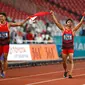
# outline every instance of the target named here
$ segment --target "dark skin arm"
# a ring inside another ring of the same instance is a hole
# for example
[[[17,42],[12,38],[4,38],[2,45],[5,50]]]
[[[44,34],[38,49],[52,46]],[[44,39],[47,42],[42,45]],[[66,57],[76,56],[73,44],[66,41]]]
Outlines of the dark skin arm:
[[[53,11],[50,11],[53,19],[55,23],[61,31],[64,31],[64,27],[60,24],[55,16]]]
[[[73,32],[75,33],[81,26],[83,22],[84,18],[84,16],[83,16],[77,26],[73,28]]]
[[[19,22],[15,23],[11,22],[9,24],[8,23],[9,27],[21,26],[28,20],[31,18],[29,17],[27,17],[23,22]]]

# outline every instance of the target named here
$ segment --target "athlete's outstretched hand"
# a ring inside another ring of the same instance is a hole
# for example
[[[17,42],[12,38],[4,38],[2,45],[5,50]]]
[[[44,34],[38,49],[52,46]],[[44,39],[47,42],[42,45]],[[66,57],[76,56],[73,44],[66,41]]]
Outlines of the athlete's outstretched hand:
[[[82,15],[85,17],[85,11]]]
[[[61,24],[60,23],[57,19],[56,16],[55,16],[53,11],[51,9],[50,14],[51,14],[53,19],[55,23],[58,27],[59,29],[63,31],[64,29],[63,25]]]
[[[80,21],[77,25],[77,26],[74,27],[73,30],[75,32],[78,30],[83,23],[85,15],[85,11],[82,15],[82,17]]]
[[[51,10],[50,12],[53,17],[54,13],[54,12]]]

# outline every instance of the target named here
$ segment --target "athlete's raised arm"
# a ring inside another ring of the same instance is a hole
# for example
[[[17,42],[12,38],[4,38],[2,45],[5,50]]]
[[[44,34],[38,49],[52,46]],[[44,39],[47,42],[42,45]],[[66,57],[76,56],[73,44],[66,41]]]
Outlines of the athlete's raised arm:
[[[23,22],[19,22],[13,23],[14,22],[9,22],[9,27],[13,26],[12,27],[18,26],[22,26],[26,21],[30,19],[30,17],[27,17]]]
[[[60,24],[55,16],[53,11],[50,11],[53,19],[55,23],[61,31],[64,31],[64,27]]]
[[[76,32],[81,26],[84,20],[84,16],[83,15],[80,21],[77,26],[73,28],[73,32]],[[84,13],[85,15],[85,12]]]

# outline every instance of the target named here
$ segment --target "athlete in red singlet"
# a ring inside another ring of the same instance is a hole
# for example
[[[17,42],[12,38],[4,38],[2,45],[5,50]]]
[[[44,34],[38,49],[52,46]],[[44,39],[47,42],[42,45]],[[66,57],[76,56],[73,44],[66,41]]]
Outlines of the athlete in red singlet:
[[[6,20],[7,17],[5,13],[0,13],[0,60],[1,58],[0,63],[0,70],[1,68],[0,76],[4,78],[5,76],[5,75],[7,68],[7,57],[9,50],[10,37],[9,34],[10,28],[9,30],[10,26],[21,26],[29,19],[31,18],[27,17],[24,21],[20,23],[16,23],[8,22]],[[4,56],[2,60],[1,56]],[[3,61],[4,61],[4,62],[3,63]]]
[[[72,19],[68,19],[66,22],[66,25],[64,26],[61,25],[56,18],[53,11],[51,11],[51,14],[53,19],[55,23],[62,32],[62,53],[63,63],[63,67],[65,71],[64,73],[64,77],[67,77],[67,73],[68,74],[68,78],[72,78],[72,71],[74,66],[73,61],[74,47],[74,36],[77,30],[79,29],[83,22],[84,18],[84,15],[78,25],[75,27],[73,27],[73,23]],[[67,67],[67,57],[69,56],[70,65],[70,69],[68,73]],[[85,15],[85,12],[84,13]]]
[[[73,47],[74,49],[74,37],[73,33],[71,29],[66,29],[63,31],[62,40],[62,47],[63,51],[62,49],[63,53],[68,54],[70,52],[71,53],[72,52],[73,53],[74,52]]]

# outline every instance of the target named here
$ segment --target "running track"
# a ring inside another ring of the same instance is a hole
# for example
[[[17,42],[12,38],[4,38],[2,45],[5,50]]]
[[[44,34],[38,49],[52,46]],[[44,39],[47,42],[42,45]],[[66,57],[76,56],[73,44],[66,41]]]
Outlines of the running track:
[[[0,80],[0,85],[85,85],[85,61],[78,61],[76,62],[75,63],[75,67],[73,73],[73,77],[72,79],[64,78],[63,77],[63,71],[62,64],[59,63],[59,64],[52,65],[40,66],[31,67],[21,68],[8,69],[7,73],[6,78],[2,79],[1,77]]]

